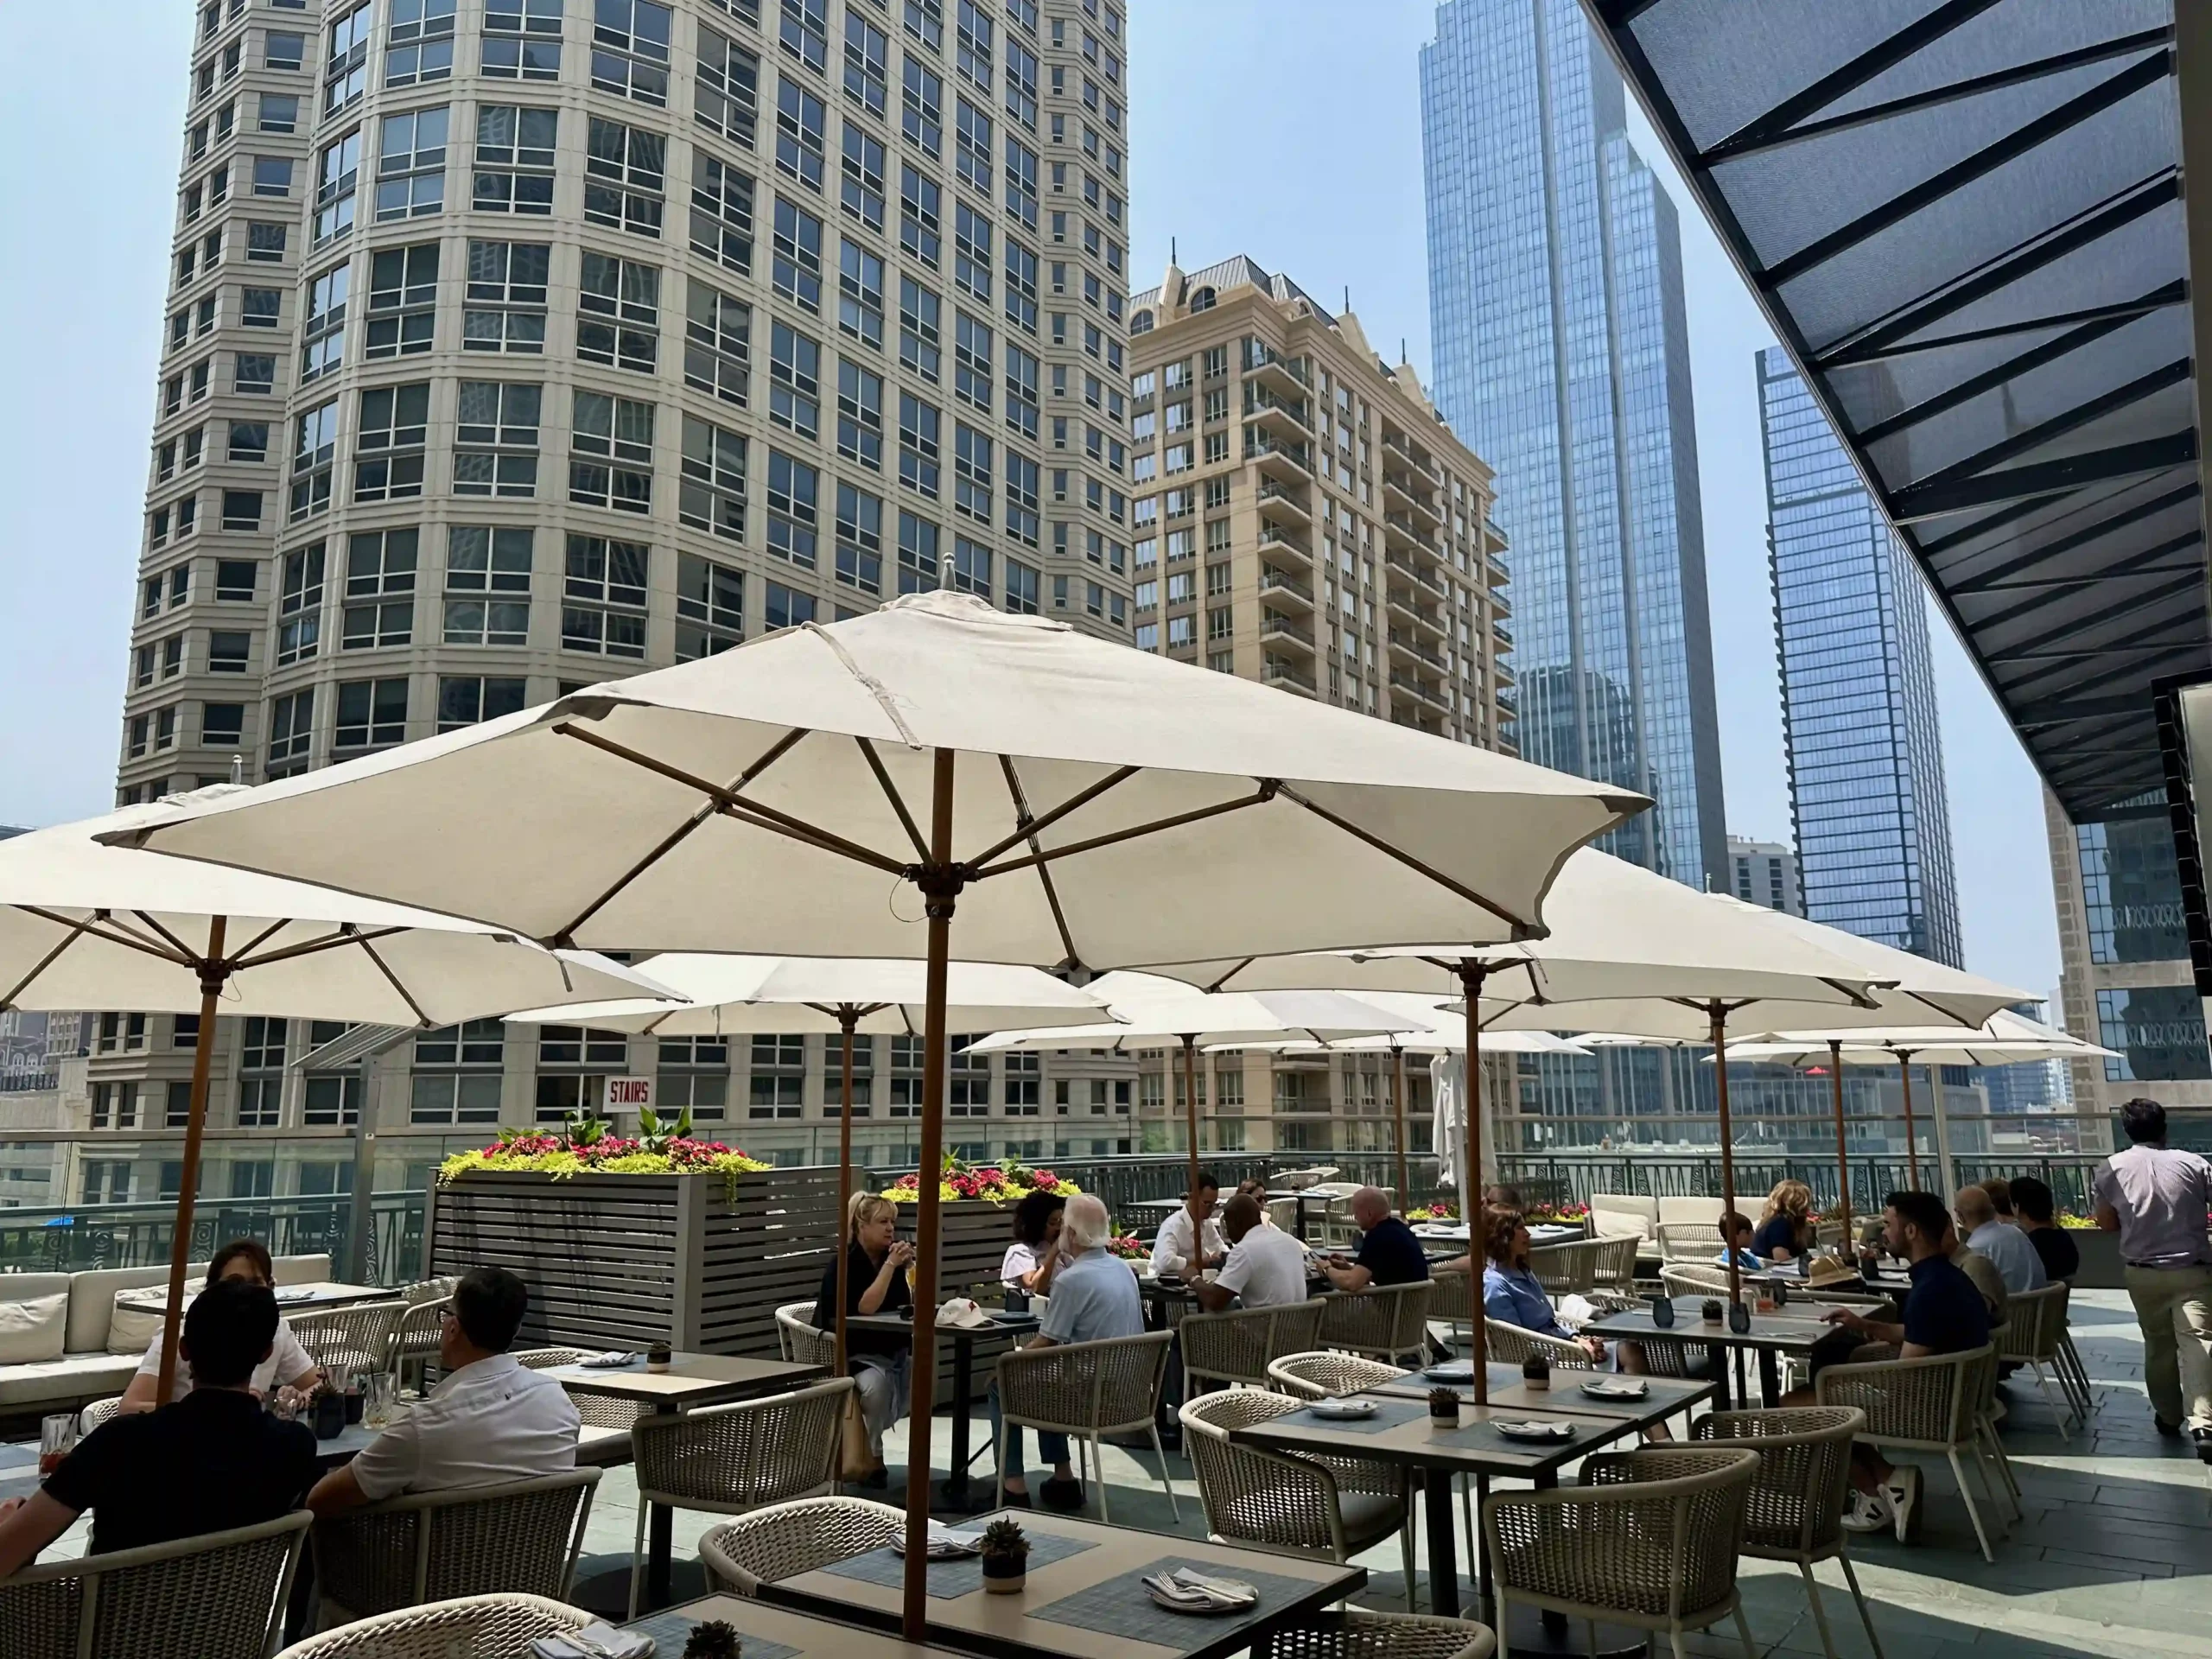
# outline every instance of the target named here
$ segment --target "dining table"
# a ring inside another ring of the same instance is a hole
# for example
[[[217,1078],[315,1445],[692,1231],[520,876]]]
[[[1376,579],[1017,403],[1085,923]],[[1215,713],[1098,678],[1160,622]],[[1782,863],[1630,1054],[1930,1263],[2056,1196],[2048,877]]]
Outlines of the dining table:
[[[933,1328],[938,1339],[951,1342],[953,1390],[949,1474],[933,1495],[932,1510],[953,1515],[967,1515],[984,1503],[995,1501],[995,1484],[989,1499],[976,1496],[970,1480],[972,1419],[976,1402],[973,1379],[976,1344],[980,1342],[1002,1342],[1013,1346],[1038,1332],[1040,1319],[1031,1313],[983,1309],[991,1322],[988,1325],[969,1326],[938,1322]],[[911,1338],[912,1316],[880,1314],[849,1314],[846,1329]]]
[[[398,1293],[389,1288],[335,1281],[322,1281],[277,1286],[274,1292],[280,1316],[326,1311],[373,1301],[398,1299]],[[168,1296],[167,1286],[156,1286],[117,1293],[114,1300],[118,1308],[149,1313],[166,1313]],[[198,1295],[198,1285],[188,1287],[188,1298]]]
[[[582,1362],[540,1369],[539,1375],[553,1378],[571,1392],[607,1396],[636,1402],[650,1414],[674,1413],[786,1391],[822,1378],[827,1369],[818,1364],[678,1351],[671,1354],[665,1370],[649,1370],[642,1354],[615,1366],[594,1366]],[[650,1505],[645,1598],[647,1606],[664,1607],[672,1600],[672,1511],[664,1504]],[[584,1586],[578,1586],[578,1600],[585,1605],[626,1605],[628,1573],[618,1592],[601,1583],[588,1602],[583,1600]]]
[[[1582,1333],[1614,1341],[1704,1346],[1713,1357],[1717,1409],[1750,1403],[1741,1376],[1731,1377],[1736,1357],[1749,1353],[1755,1361],[1762,1404],[1772,1408],[1781,1399],[1780,1357],[1808,1358],[1815,1344],[1837,1328],[1826,1316],[1841,1305],[1794,1299],[1772,1313],[1751,1313],[1746,1329],[1738,1331],[1724,1318],[1707,1320],[1701,1313],[1707,1298],[1682,1296],[1671,1299],[1675,1321],[1668,1328],[1656,1325],[1650,1303],[1605,1314],[1580,1326]]]
[[[955,1654],[953,1648],[907,1643],[895,1635],[859,1629],[849,1623],[728,1593],[711,1593],[632,1620],[618,1628],[646,1636],[655,1643],[654,1659],[681,1659],[693,1631],[702,1624],[721,1624],[735,1630],[745,1659],[916,1659]]]
[[[966,1522],[955,1531],[976,1534],[991,1520],[1018,1522],[1029,1542],[1025,1588],[1015,1595],[986,1592],[976,1557],[930,1562],[925,1629],[930,1643],[989,1659],[1221,1659],[1248,1649],[1265,1653],[1275,1631],[1322,1620],[1323,1610],[1364,1588],[1367,1572],[1356,1565],[1210,1542],[1038,1510],[1013,1510]],[[760,1586],[762,1600],[808,1614],[841,1618],[874,1630],[897,1633],[902,1611],[905,1561],[886,1546]],[[1144,1577],[1179,1568],[1248,1583],[1260,1592],[1251,1611],[1198,1615],[1159,1607],[1141,1588]]]

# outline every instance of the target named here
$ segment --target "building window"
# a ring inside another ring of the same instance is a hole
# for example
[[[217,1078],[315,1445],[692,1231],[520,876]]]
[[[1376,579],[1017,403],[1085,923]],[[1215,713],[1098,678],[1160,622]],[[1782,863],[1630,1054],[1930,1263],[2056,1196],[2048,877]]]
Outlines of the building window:
[[[504,1022],[493,1018],[425,1033],[415,1039],[410,1120],[419,1124],[495,1123],[499,1121],[505,1034]]]
[[[797,1035],[753,1035],[750,1040],[751,1063],[748,1117],[754,1119],[794,1119],[802,1116],[802,1094],[805,1073],[804,1039]]]
[[[462,341],[464,350],[535,354],[543,351],[550,245],[470,240]]]
[[[426,353],[433,346],[439,245],[427,242],[410,247],[378,250],[372,257],[365,354],[369,359]]]
[[[1026,614],[1036,614],[1039,612],[1040,573],[1035,569],[1010,558],[1006,563],[1006,607],[1009,612]]]
[[[689,1111],[695,1123],[717,1122],[726,1116],[728,1078],[728,1041],[721,1037],[690,1037],[658,1039],[656,1094],[658,1111],[664,1120]]]
[[[903,390],[899,396],[899,480],[902,486],[933,500],[939,495],[940,411]]]
[[[2101,1044],[2119,1053],[2103,1063],[2107,1082],[2196,1080],[2212,1077],[2212,1058],[2208,1058],[2205,1020],[2202,1004],[2191,984],[2099,989],[2096,993]]]
[[[478,108],[472,203],[476,211],[542,215],[551,213],[558,116],[558,110],[484,104]]]
[[[438,730],[442,733],[517,712],[525,706],[525,681],[520,677],[445,676],[439,680]]]
[[[841,206],[845,213],[871,230],[880,232],[884,226],[885,206],[884,189],[886,156],[883,145],[849,120],[844,125],[842,156]]]
[[[527,643],[534,532],[528,527],[454,525],[448,531],[442,640],[448,645],[521,646]]]
[[[940,259],[940,187],[909,164],[901,164],[901,245],[903,251],[935,269]]]
[[[418,497],[423,493],[429,385],[426,382],[362,391],[358,403],[353,499],[359,503]]]
[[[698,29],[698,57],[694,93],[694,116],[699,124],[749,149],[754,146],[758,109],[759,58],[702,23]]]
[[[324,576],[324,544],[318,540],[283,556],[276,664],[280,666],[315,655],[318,648]]]
[[[236,531],[258,531],[261,524],[263,492],[225,490],[222,493],[222,529]]]
[[[872,469],[881,468],[883,383],[881,378],[849,358],[840,358],[839,371],[837,453]]]
[[[881,118],[887,111],[888,37],[858,12],[849,9],[846,14],[842,85],[847,99],[870,114]]]
[[[813,595],[785,588],[782,584],[771,581],[766,584],[766,600],[765,609],[765,626],[771,631],[811,622],[815,620],[817,606]]]
[[[962,536],[955,535],[950,586],[957,590],[976,594],[988,601],[992,596],[992,556],[989,550]]]
[[[881,584],[881,530],[882,504],[879,499],[842,480],[837,486],[836,530],[836,574],[838,582],[873,595],[880,594]]]
[[[338,419],[337,399],[333,398],[296,417],[287,520],[295,523],[327,510],[330,500]]]
[[[941,378],[941,303],[938,296],[910,276],[902,276],[900,283],[900,365],[935,385]]]
[[[964,403],[988,415],[992,410],[992,357],[994,339],[992,328],[969,315],[965,311],[956,311],[956,395]]]
[[[265,773],[271,779],[306,771],[309,759],[314,714],[314,695],[312,688],[273,699],[270,706]]]
[[[562,17],[566,0],[486,0],[480,71],[486,78],[556,80],[560,72]]]
[[[695,145],[690,234],[692,251],[741,273],[750,273],[753,246],[753,181],[746,175]]]
[[[677,516],[682,523],[736,541],[744,539],[747,461],[746,440],[742,435],[686,414],[683,426],[683,454]]]
[[[323,82],[323,115],[327,117],[360,100],[365,89],[366,64],[372,20],[372,6],[365,3],[347,10],[327,26]]]
[[[647,373],[657,370],[661,271],[658,268],[586,250],[582,256],[576,350],[581,359]]]
[[[750,308],[743,302],[693,277],[688,281],[684,376],[686,384],[741,408],[748,403]]]
[[[593,117],[588,123],[584,217],[588,221],[656,239],[660,236],[664,210],[666,139],[663,135]]]
[[[204,747],[235,747],[243,741],[244,705],[236,703],[205,703],[201,709],[200,741]]]
[[[436,213],[443,207],[443,183],[448,133],[449,106],[442,105],[385,117],[381,125],[375,213],[378,222]]]
[[[383,85],[388,89],[448,79],[453,69],[455,0],[390,0]]]
[[[678,555],[676,638],[676,658],[679,663],[713,654],[742,642],[744,619],[744,575],[738,569],[686,553]]]
[[[816,562],[818,486],[817,469],[777,450],[770,449],[767,488],[767,544],[769,552],[802,568],[812,569]]]
[[[340,649],[350,650],[403,646],[411,643],[411,626],[416,588],[419,531],[411,528],[378,532],[358,532],[350,537]]]
[[[826,73],[827,52],[827,10],[825,0],[781,0],[779,40],[784,52],[818,75]]]
[[[318,157],[314,241],[320,247],[350,232],[354,221],[362,137],[358,129],[322,147]],[[280,234],[276,256],[281,257],[282,241]]]
[[[654,106],[667,103],[671,20],[671,9],[650,0],[596,0],[590,77],[594,86]]]
[[[535,383],[463,381],[459,385],[454,477],[455,494],[528,498],[535,495],[542,387]]]
[[[577,390],[573,396],[569,500],[573,502],[640,514],[651,512],[654,404]]]
[[[822,281],[822,220],[780,195],[776,200],[772,242],[772,286],[776,293],[811,313],[820,311]]]
[[[649,550],[645,545],[573,533],[568,537],[562,620],[562,649],[636,658],[645,656]]]
[[[988,526],[993,518],[993,441],[963,423],[955,423],[955,511]]]
[[[904,55],[901,104],[902,131],[906,140],[932,159],[938,157],[942,142],[942,79],[911,54]]]
[[[817,435],[819,418],[819,345],[813,340],[778,320],[772,325],[770,372],[771,385],[770,419],[810,439]]]
[[[405,741],[409,683],[404,677],[378,680],[343,682],[336,687],[336,710],[333,737],[334,758],[392,746]]]
[[[934,590],[940,585],[938,576],[939,526],[902,509],[899,516],[899,591],[902,594]]]
[[[822,190],[825,155],[825,111],[823,102],[787,74],[779,77],[776,158],[777,169],[818,194]]]
[[[350,264],[342,264],[312,278],[308,285],[305,317],[302,326],[300,379],[303,385],[339,366],[343,359],[344,333],[350,283]]]

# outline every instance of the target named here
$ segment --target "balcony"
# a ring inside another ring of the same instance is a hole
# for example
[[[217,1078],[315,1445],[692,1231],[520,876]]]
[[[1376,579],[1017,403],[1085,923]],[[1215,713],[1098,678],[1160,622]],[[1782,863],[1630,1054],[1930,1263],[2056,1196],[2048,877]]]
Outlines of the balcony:
[[[1291,659],[1269,653],[1263,659],[1262,683],[1313,698],[1318,695],[1315,681],[1307,671]]]
[[[1286,358],[1262,346],[1257,349],[1246,351],[1243,369],[1248,380],[1269,387],[1284,397],[1302,400],[1311,389],[1308,373],[1302,359]]]
[[[1259,544],[1262,551],[1287,552],[1310,563],[1312,556],[1311,545],[1287,527],[1262,519],[1258,534]]]
[[[1444,657],[1410,632],[1393,627],[1388,631],[1388,644],[1391,649],[1426,664],[1440,674],[1447,674],[1452,671]]]
[[[1444,518],[1429,497],[1422,482],[1412,474],[1386,466],[1382,474],[1382,491],[1387,511],[1393,503],[1415,524],[1414,534],[1425,537],[1433,534]]]
[[[1432,534],[1408,512],[1386,511],[1383,516],[1387,545],[1415,550],[1433,557],[1436,556],[1439,550]]]
[[[1383,432],[1382,441],[1383,450],[1404,461],[1406,467],[1432,491],[1440,487],[1441,480],[1433,460],[1424,453],[1420,453],[1401,435],[1386,428]]]
[[[1511,632],[1499,622],[1492,621],[1491,633],[1501,652],[1510,653],[1513,648],[1513,637]]]
[[[1264,598],[1303,605],[1310,613],[1314,604],[1313,592],[1308,582],[1277,567],[1262,563],[1259,582],[1260,593]]]
[[[1268,431],[1292,441],[1301,442],[1311,437],[1310,416],[1304,399],[1285,399],[1248,382],[1244,398],[1243,418]]]
[[[1255,503],[1262,515],[1279,517],[1301,525],[1311,524],[1311,511],[1303,499],[1306,493],[1303,486],[1293,487],[1270,480],[1261,485],[1255,493]]]
[[[1419,594],[1411,589],[1395,586],[1388,588],[1386,601],[1389,610],[1395,615],[1404,618],[1442,640],[1448,638],[1447,625],[1440,611],[1422,601]]]
[[[1272,438],[1264,432],[1248,431],[1245,437],[1245,454],[1267,477],[1286,484],[1306,482],[1312,470],[1308,448],[1305,444],[1286,442]]]
[[[1438,601],[1448,598],[1448,590],[1433,561],[1386,549],[1385,563],[1387,569],[1403,575],[1424,594]]]
[[[1510,583],[1510,572],[1504,562],[1494,553],[1485,553],[1483,561],[1483,573],[1485,582],[1492,588],[1503,588]]]
[[[1287,615],[1273,611],[1263,611],[1260,628],[1260,637],[1263,642],[1282,642],[1311,654],[1316,651],[1314,637],[1307,628]]]
[[[1395,702],[1397,693],[1404,693],[1436,709],[1448,711],[1451,706],[1448,696],[1440,685],[1425,680],[1412,672],[1394,668],[1389,671],[1389,683],[1393,690]]]

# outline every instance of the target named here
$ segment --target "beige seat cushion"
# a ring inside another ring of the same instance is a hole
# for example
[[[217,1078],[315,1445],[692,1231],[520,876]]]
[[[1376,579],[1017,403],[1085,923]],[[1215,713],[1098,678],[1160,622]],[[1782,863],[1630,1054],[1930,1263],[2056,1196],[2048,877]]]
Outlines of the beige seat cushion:
[[[165,1265],[128,1268],[87,1270],[71,1274],[69,1313],[64,1351],[70,1355],[96,1353],[107,1351],[117,1292],[168,1284],[169,1268]],[[195,1287],[205,1279],[207,1263],[188,1263],[185,1275],[187,1285]]]
[[[332,1280],[331,1259],[327,1253],[276,1257],[272,1262],[276,1285],[282,1287],[307,1283],[327,1282]]]
[[[110,1324],[107,1352],[141,1357],[153,1341],[162,1334],[165,1320],[165,1286],[149,1291],[118,1291]],[[184,1305],[188,1309],[197,1295],[197,1280],[187,1292]]]
[[[7,1294],[0,1299],[0,1366],[60,1360],[64,1355],[68,1293],[67,1274],[10,1275],[3,1287]]]
[[[28,1412],[49,1404],[72,1404],[118,1394],[126,1387],[137,1365],[137,1357],[95,1353],[70,1355],[51,1361],[0,1366],[0,1412]]]

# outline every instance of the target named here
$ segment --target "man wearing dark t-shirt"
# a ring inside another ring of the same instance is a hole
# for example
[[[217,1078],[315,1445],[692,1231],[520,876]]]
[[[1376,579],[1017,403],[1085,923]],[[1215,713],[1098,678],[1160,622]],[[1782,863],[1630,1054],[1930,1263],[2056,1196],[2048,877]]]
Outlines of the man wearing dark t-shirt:
[[[1430,1272],[1426,1255],[1407,1224],[1392,1213],[1388,1199],[1379,1189],[1370,1186],[1356,1191],[1350,1203],[1353,1221],[1363,1236],[1354,1256],[1332,1255],[1322,1270],[1338,1290],[1356,1292],[1375,1286],[1389,1286],[1427,1281]]]
[[[2043,1263],[2050,1281],[2070,1281],[2081,1268],[2078,1246],[2065,1229],[2055,1224],[2055,1197],[2047,1185],[2035,1177],[2022,1177],[2010,1183],[2010,1195],[2020,1229]]]
[[[35,1495],[0,1509],[0,1580],[21,1568],[89,1509],[93,1517],[90,1550],[100,1554],[271,1521],[297,1507],[317,1475],[316,1442],[308,1427],[269,1417],[248,1386],[252,1371],[270,1352],[278,1322],[274,1294],[267,1286],[233,1281],[212,1285],[194,1300],[185,1316],[179,1352],[190,1368],[194,1389],[183,1399],[150,1413],[115,1417],[86,1439],[55,1470]]]

